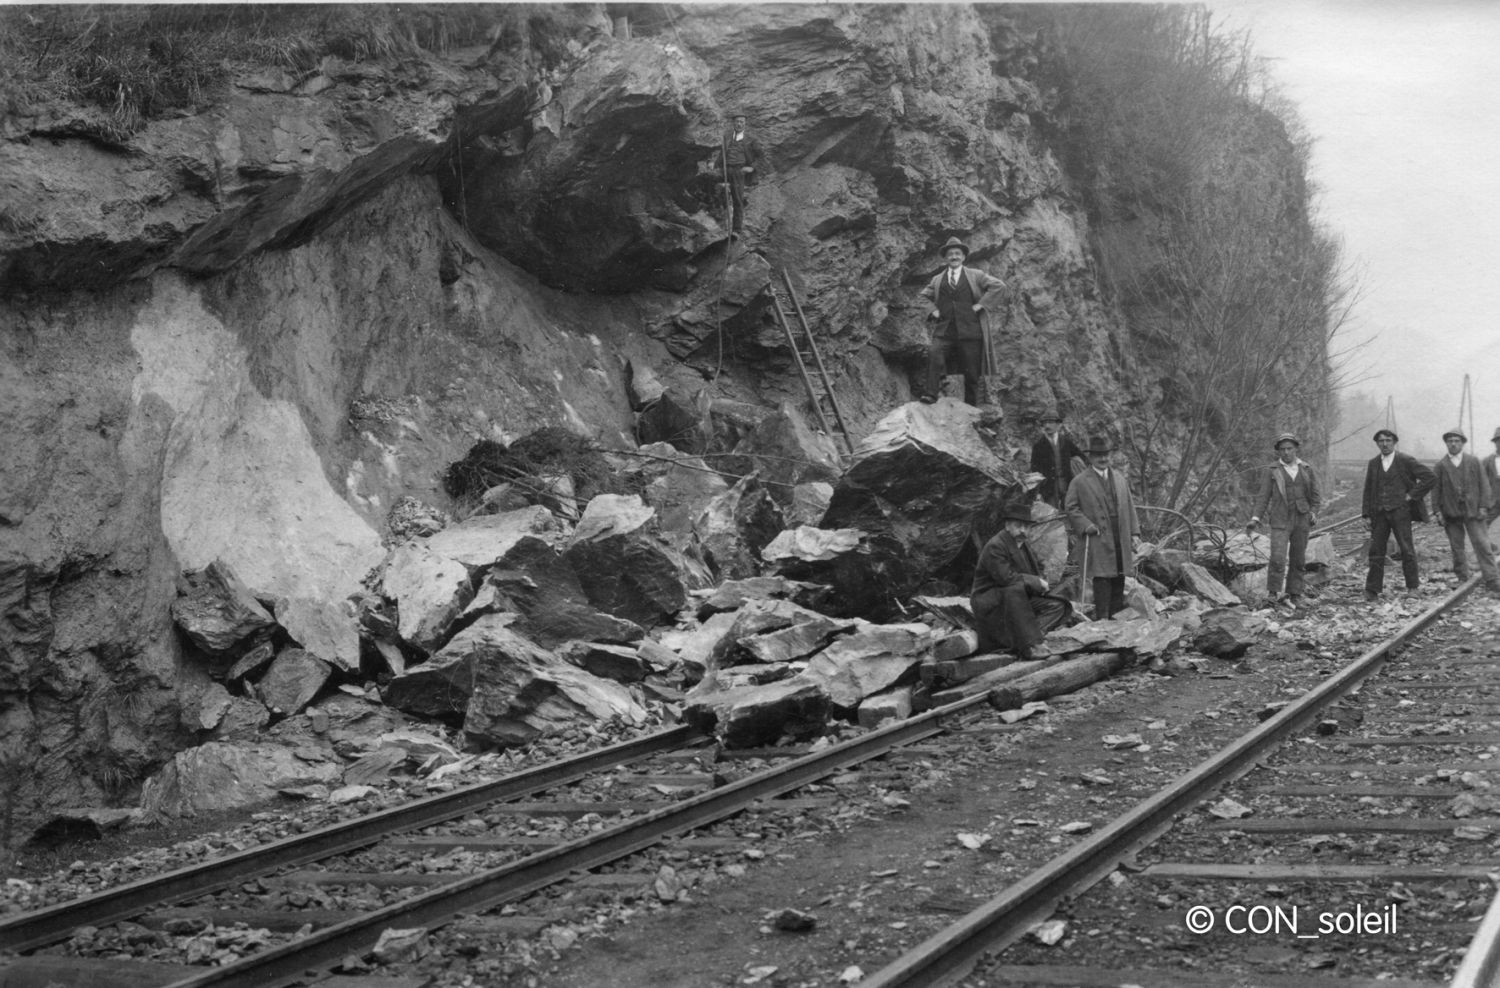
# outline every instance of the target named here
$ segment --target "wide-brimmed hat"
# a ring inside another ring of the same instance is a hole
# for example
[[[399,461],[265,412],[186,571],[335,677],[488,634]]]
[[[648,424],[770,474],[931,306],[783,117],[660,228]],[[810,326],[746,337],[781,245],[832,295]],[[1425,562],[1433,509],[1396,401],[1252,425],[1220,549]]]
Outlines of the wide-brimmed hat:
[[[1388,435],[1394,442],[1399,442],[1399,437],[1393,430],[1384,428],[1374,432],[1373,440],[1378,442],[1382,435]]]
[[[1461,441],[1466,443],[1468,441],[1466,435],[1460,430],[1456,428],[1443,433],[1442,438],[1445,441],[1451,437],[1456,437]]]
[[[1003,509],[1002,516],[1003,520],[1012,520],[1024,522],[1030,524],[1033,520],[1030,506],[1020,502],[1013,502],[1006,505]]]
[[[1273,442],[1273,449],[1278,449],[1283,442],[1290,442],[1300,448],[1301,443],[1299,438],[1294,434],[1288,432],[1278,435]]]
[[[1112,444],[1106,437],[1097,435],[1089,437],[1089,442],[1085,452],[1091,455],[1097,453],[1111,453],[1114,449]]]
[[[955,236],[949,238],[943,245],[939,252],[940,256],[945,256],[949,249],[956,247],[963,251],[965,258],[970,254],[970,248],[962,240]]]
[[[1060,423],[1065,419],[1060,409],[1056,408],[1047,408],[1038,417],[1038,422],[1056,421]]]

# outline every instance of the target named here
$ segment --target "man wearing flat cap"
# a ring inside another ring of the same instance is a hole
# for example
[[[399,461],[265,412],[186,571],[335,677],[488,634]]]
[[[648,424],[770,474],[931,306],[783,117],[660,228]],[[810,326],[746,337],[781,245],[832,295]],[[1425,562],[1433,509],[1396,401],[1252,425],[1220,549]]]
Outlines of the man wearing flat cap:
[[[1479,459],[1463,450],[1468,438],[1458,429],[1452,429],[1442,435],[1448,453],[1435,463],[1434,505],[1446,532],[1451,549],[1453,569],[1460,581],[1466,581],[1470,575],[1465,546],[1465,536],[1471,542],[1486,587],[1492,592],[1500,592],[1500,578],[1497,573],[1488,532],[1486,516],[1492,501],[1492,488]]]
[[[1400,439],[1392,429],[1380,429],[1373,436],[1380,453],[1367,463],[1361,513],[1369,527],[1371,535],[1365,591],[1367,600],[1376,600],[1383,590],[1384,570],[1390,538],[1394,534],[1400,553],[1406,589],[1409,595],[1416,591],[1419,581],[1419,568],[1412,537],[1412,522],[1427,520],[1424,498],[1435,482],[1433,472],[1409,455],[1395,450]]]
[[[937,398],[942,376],[961,372],[965,383],[965,401],[976,404],[980,373],[990,373],[987,343],[990,332],[989,314],[1002,301],[1005,285],[1001,280],[979,269],[965,266],[970,248],[958,237],[952,237],[942,246],[945,268],[934,276],[920,294],[932,304],[927,320],[934,322],[923,399],[931,400]]]
[[[1104,436],[1092,436],[1086,451],[1090,466],[1072,479],[1064,500],[1064,510],[1077,537],[1080,581],[1091,580],[1095,620],[1106,620],[1125,608],[1124,586],[1126,577],[1134,568],[1134,544],[1139,532],[1134,504],[1123,472],[1112,465],[1113,446]]]
[[[1283,433],[1273,441],[1278,460],[1264,471],[1256,510],[1247,527],[1254,529],[1264,520],[1270,528],[1270,558],[1267,568],[1267,594],[1274,601],[1280,601],[1285,585],[1285,603],[1295,609],[1303,595],[1306,548],[1317,510],[1321,505],[1321,494],[1316,476],[1311,466],[1300,459],[1300,441],[1295,434]]]
[[[1021,660],[1031,660],[1033,647],[1043,639],[1046,633],[1061,624],[1069,612],[1069,602],[1062,598],[1050,595],[1048,582],[1041,576],[1041,568],[1024,537],[1032,525],[1030,506],[1025,504],[1010,504],[1004,509],[1002,530],[987,542],[980,554],[971,589],[971,605],[976,619],[980,651],[1009,650]]]

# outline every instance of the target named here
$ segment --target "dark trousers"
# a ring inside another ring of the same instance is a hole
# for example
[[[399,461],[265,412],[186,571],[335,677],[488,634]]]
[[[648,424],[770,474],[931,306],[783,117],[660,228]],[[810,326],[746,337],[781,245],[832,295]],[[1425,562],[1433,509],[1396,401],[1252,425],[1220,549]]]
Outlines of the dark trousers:
[[[742,232],[746,197],[746,185],[744,173],[739,165],[731,165],[728,170],[732,210],[732,231],[737,232]]]
[[[1296,598],[1303,593],[1306,550],[1310,532],[1306,515],[1300,515],[1290,528],[1271,528],[1270,533],[1270,558],[1267,569],[1267,590],[1270,595],[1275,596],[1281,593],[1284,581],[1287,594]]]
[[[973,405],[977,398],[983,343],[981,339],[958,339],[948,334],[934,334],[929,351],[926,385],[928,395],[935,398],[939,395],[942,377],[951,374],[962,374],[964,378],[965,401]]]
[[[1394,535],[1401,557],[1402,568],[1406,589],[1411,590],[1417,588],[1419,581],[1418,563],[1413,543],[1411,510],[1409,502],[1388,510],[1376,510],[1371,519],[1371,537],[1368,560],[1369,565],[1365,587],[1366,593],[1377,594],[1383,590],[1384,572],[1390,536]]]
[[[1066,600],[1048,595],[1030,593],[1023,584],[988,589],[971,597],[971,604],[976,620],[980,651],[991,651],[996,649],[1023,650],[1041,641],[1047,632],[1061,625],[1068,613],[1069,604]]]
[[[1095,577],[1091,580],[1094,603],[1094,620],[1106,620],[1126,607],[1124,590],[1125,577],[1122,575],[1110,577]]]

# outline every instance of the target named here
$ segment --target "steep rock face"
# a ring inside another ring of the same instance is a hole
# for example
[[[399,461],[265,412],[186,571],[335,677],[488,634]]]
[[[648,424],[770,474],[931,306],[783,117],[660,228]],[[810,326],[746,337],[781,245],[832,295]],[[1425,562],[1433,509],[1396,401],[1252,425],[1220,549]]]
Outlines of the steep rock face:
[[[112,143],[87,138],[76,107],[11,108],[0,129],[0,418],[9,426],[0,485],[0,749],[26,768],[17,798],[95,804],[117,797],[196,732],[211,667],[173,633],[168,612],[179,573],[224,558],[302,647],[329,662],[357,662],[348,597],[379,558],[389,509],[404,494],[449,507],[440,476],[477,439],[505,440],[551,424],[627,447],[635,427],[624,368],[650,369],[665,387],[769,407],[806,400],[763,289],[786,268],[821,342],[856,439],[909,395],[906,374],[925,351],[925,307],[916,300],[946,236],[960,234],[975,248],[970,260],[1006,280],[1012,293],[995,320],[1011,444],[1025,415],[1058,401],[1077,425],[1115,430],[1160,393],[1095,265],[1101,244],[1147,244],[1146,220],[1112,215],[1097,228],[1055,146],[1054,94],[1038,82],[1037,61],[1047,54],[1030,7],[687,5],[627,43],[601,35],[602,7],[567,11],[570,53],[539,68],[480,47],[382,62],[327,60],[304,79],[243,65],[226,95],[204,111],[158,120]],[[739,245],[728,245],[713,158],[722,118],[742,109],[768,155]],[[1294,185],[1274,161],[1245,180]]]

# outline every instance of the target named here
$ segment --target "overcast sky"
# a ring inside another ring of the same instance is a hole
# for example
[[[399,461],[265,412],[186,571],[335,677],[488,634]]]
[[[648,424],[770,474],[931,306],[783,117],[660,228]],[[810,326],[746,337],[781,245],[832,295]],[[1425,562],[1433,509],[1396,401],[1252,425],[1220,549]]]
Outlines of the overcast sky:
[[[1340,237],[1359,274],[1364,295],[1355,312],[1354,336],[1373,340],[1348,368],[1356,389],[1368,391],[1382,404],[1392,395],[1403,449],[1422,443],[1437,455],[1441,433],[1457,422],[1464,373],[1470,374],[1474,398],[1473,452],[1487,454],[1495,448],[1487,441],[1500,422],[1500,77],[1500,1],[1474,0],[1216,0],[1210,5],[1228,26],[1249,28],[1255,52],[1261,55],[1315,138],[1312,177],[1320,188],[1319,213],[1325,226]],[[1344,422],[1343,431],[1362,425]]]

